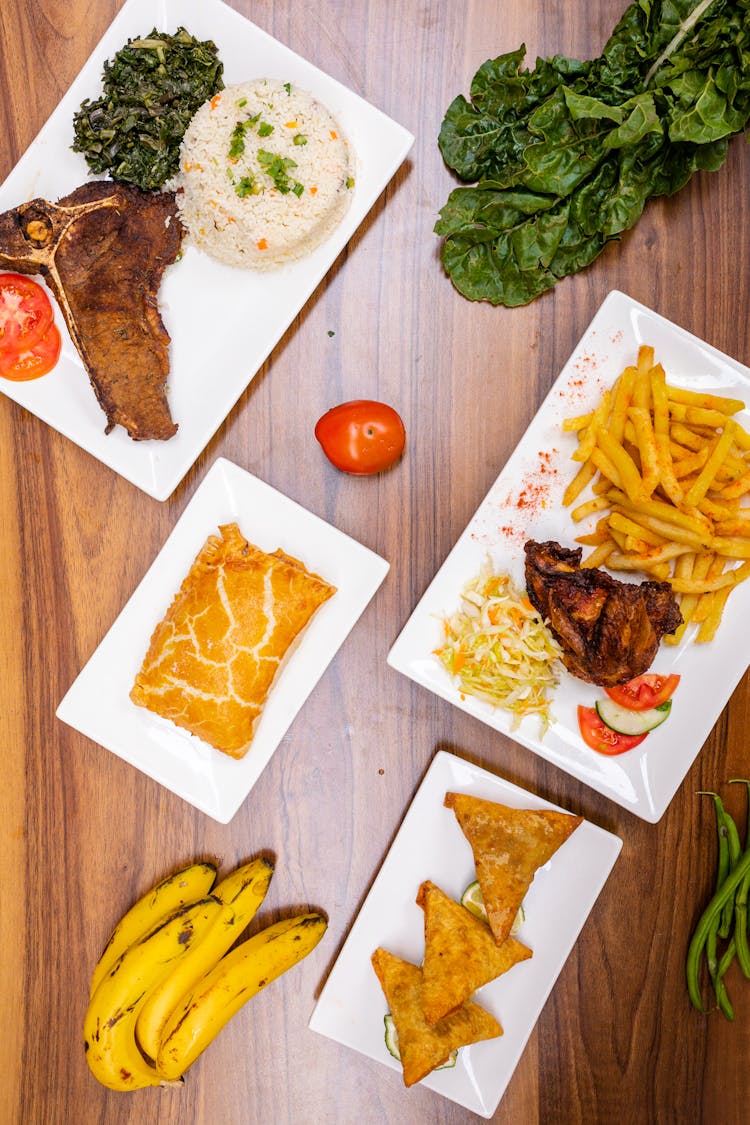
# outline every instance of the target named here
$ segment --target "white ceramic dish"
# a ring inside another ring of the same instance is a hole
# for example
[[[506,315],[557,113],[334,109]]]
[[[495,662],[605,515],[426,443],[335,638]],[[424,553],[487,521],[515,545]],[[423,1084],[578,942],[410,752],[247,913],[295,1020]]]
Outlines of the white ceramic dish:
[[[475,877],[472,854],[452,811],[442,807],[446,791],[460,791],[518,808],[555,808],[534,795],[445,751],[439,751],[431,764],[327,980],[310,1021],[310,1028],[379,1061],[401,1075],[401,1067],[385,1048],[383,1019],[388,1007],[369,959],[379,945],[419,965],[424,953],[423,913],[414,900],[422,880],[430,879],[456,900]],[[621,839],[584,820],[548,863],[538,871],[524,902],[524,921],[516,936],[533,950],[533,957],[479,990],[474,998],[497,1018],[505,1031],[502,1037],[460,1049],[456,1067],[431,1073],[421,1084],[484,1117],[493,1116],[547,998],[620,852]],[[404,1121],[408,1115],[409,1090],[404,1090]]]
[[[25,383],[0,382],[1,391],[159,501],[169,497],[347,243],[406,156],[414,139],[405,129],[218,0],[127,0],[87,63],[42,130],[0,188],[0,212],[39,196],[55,201],[89,178],[84,157],[71,151],[73,117],[82,100],[100,95],[102,66],[131,38],[156,29],[174,31],[182,24],[198,39],[214,39],[224,64],[224,79],[227,86],[257,76],[293,82],[316,95],[340,121],[356,156],[356,179],[351,207],[340,225],[312,255],[271,272],[260,274],[224,266],[187,245],[182,259],[167,270],[160,290],[159,307],[171,338],[168,398],[179,432],[168,441],[133,442],[120,426],[105,436],[106,420],[58,311],[57,322],[63,336],[63,352],[55,371],[41,380]]]
[[[205,477],[148,572],[58,707],[57,716],[221,823],[228,822],[244,800],[308,696],[385,577],[389,563],[233,463],[218,458]],[[236,520],[247,539],[268,552],[280,547],[337,587],[337,593],[319,609],[287,657],[273,685],[249,751],[242,760],[231,759],[170,722],[130,702],[129,693],[157,622],[162,618],[206,538],[222,524]]]
[[[442,617],[456,608],[462,586],[477,574],[485,558],[523,584],[523,545],[526,539],[555,540],[570,548],[576,536],[593,529],[597,517],[576,526],[561,505],[563,490],[576,471],[570,456],[576,445],[576,436],[560,431],[563,417],[585,413],[627,364],[634,362],[640,343],[652,344],[670,382],[686,388],[726,394],[750,403],[750,370],[623,294],[613,290],[605,300],[516,449],[424,595],[388,655],[390,665],[489,725],[509,736],[647,821],[659,821],[750,661],[745,634],[750,612],[750,582],[734,590],[719,630],[711,644],[692,644],[693,626],[678,647],[662,645],[651,670],[665,674],[676,672],[682,676],[667,723],[650,733],[641,746],[617,757],[606,757],[586,748],[578,731],[576,705],[592,706],[604,692],[563,672],[552,709],[556,722],[542,739],[536,718],[528,717],[512,732],[509,714],[459,691],[432,652],[442,640]],[[747,428],[750,418],[747,411],[736,416]]]

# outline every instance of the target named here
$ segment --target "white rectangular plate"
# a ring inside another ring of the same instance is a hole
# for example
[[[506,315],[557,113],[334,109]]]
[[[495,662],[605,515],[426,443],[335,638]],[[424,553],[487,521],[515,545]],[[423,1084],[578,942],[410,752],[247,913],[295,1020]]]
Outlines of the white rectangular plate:
[[[429,878],[456,901],[476,877],[471,850],[451,810],[442,806],[446,791],[466,793],[517,808],[552,809],[557,807],[489,772],[444,751],[437,752],[327,980],[310,1021],[310,1028],[383,1063],[401,1075],[401,1067],[385,1048],[383,1019],[388,1007],[369,959],[379,945],[415,964],[421,964],[424,951],[423,911],[414,902],[421,882]],[[493,1116],[543,1006],[620,852],[621,839],[584,820],[548,863],[539,869],[524,902],[524,921],[516,936],[533,951],[533,957],[476,992],[475,1000],[495,1016],[505,1031],[502,1037],[459,1049],[457,1067],[433,1072],[420,1083],[484,1117]]]
[[[219,458],[207,474],[146,575],[58,707],[57,716],[218,821],[227,823],[242,804],[299,710],[387,574],[388,562],[236,465]],[[130,702],[129,692],[146,653],[153,630],[165,613],[205,540],[222,524],[236,521],[246,538],[268,553],[281,548],[337,587],[337,592],[318,610],[290,652],[274,682],[249,751],[241,761],[222,754],[174,724]]]
[[[83,156],[72,152],[74,114],[84,98],[100,96],[102,67],[131,38],[156,29],[175,32],[181,24],[198,39],[214,39],[223,63],[226,86],[263,76],[293,82],[314,94],[338,118],[356,157],[355,189],[350,210],[329,238],[308,257],[263,274],[220,264],[186,244],[183,258],[166,271],[159,295],[160,312],[171,338],[168,398],[179,431],[168,441],[133,442],[120,426],[105,436],[106,420],[58,311],[57,322],[63,337],[63,354],[53,373],[37,381],[19,384],[0,379],[0,390],[157,500],[169,497],[365,217],[410,150],[414,138],[405,129],[218,0],[127,0],[87,63],[33,143],[0,188],[0,212],[38,196],[55,201],[87,180],[88,170]]]
[[[537,719],[528,716],[514,732],[509,714],[458,690],[447,671],[432,653],[443,637],[442,619],[457,608],[462,587],[477,574],[485,558],[524,585],[524,541],[552,539],[572,548],[576,536],[592,530],[597,518],[576,525],[561,504],[563,492],[578,467],[569,459],[577,444],[576,435],[561,432],[562,418],[586,413],[628,364],[634,363],[640,343],[653,345],[670,383],[686,388],[728,395],[750,403],[750,370],[617,290],[609,293],[516,449],[424,595],[389,653],[388,664],[510,737],[649,822],[659,821],[748,665],[750,654],[745,635],[750,612],[750,583],[741,584],[733,593],[715,639],[707,644],[692,644],[695,627],[688,629],[680,646],[661,645],[651,671],[682,676],[667,723],[650,733],[641,746],[616,757],[605,757],[586,747],[577,728],[577,705],[592,706],[605,692],[562,671],[552,708],[555,723],[542,739]],[[736,417],[747,428],[750,416],[746,410]]]

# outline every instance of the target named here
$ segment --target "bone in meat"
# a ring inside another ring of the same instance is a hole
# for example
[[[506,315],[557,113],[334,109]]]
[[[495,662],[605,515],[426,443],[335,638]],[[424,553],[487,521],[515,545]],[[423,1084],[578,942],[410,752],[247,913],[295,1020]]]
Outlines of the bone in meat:
[[[170,340],[158,310],[157,297],[163,271],[177,257],[183,234],[173,193],[145,193],[136,188],[107,181],[89,181],[55,204],[39,198],[0,214],[0,268],[44,276],[59,303],[73,341],[86,368],[98,400],[107,417],[106,433],[120,423],[134,440],[167,439],[178,429],[171,417],[164,389],[169,371],[168,347]]]

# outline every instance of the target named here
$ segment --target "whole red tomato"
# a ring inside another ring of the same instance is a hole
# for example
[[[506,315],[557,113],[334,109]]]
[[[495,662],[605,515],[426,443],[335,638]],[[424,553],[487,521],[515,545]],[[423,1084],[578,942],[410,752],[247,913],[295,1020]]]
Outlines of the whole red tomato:
[[[361,475],[375,474],[389,467],[401,457],[405,446],[405,430],[399,414],[387,404],[370,400],[356,400],[343,403],[331,409],[319,419],[315,427],[315,435],[329,461],[337,468],[347,473]]]

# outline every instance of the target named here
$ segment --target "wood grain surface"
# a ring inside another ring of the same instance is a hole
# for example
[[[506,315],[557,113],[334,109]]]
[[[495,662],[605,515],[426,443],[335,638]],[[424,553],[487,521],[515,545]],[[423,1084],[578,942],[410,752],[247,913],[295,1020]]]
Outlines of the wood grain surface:
[[[144,1123],[469,1123],[475,1116],[419,1087],[404,1091],[399,1075],[306,1029],[313,1003],[436,749],[451,750],[621,835],[623,852],[551,994],[495,1116],[500,1123],[745,1122],[750,1091],[750,988],[734,965],[728,980],[737,1011],[735,1024],[690,1009],[684,982],[686,942],[715,879],[713,809],[695,794],[749,773],[750,682],[744,677],[662,820],[650,826],[386,667],[387,650],[507,458],[607,292],[618,288],[745,363],[750,363],[750,148],[737,138],[721,171],[697,176],[674,197],[651,202],[637,227],[583,272],[523,309],[495,309],[462,300],[442,273],[432,226],[453,182],[435,145],[442,114],[483,60],[526,42],[528,54],[591,56],[599,52],[624,7],[624,0],[595,0],[590,4],[481,0],[232,0],[230,5],[403,124],[417,137],[410,156],[169,502],[155,502],[5,397],[0,398],[0,735],[4,773],[0,794],[0,829],[5,866],[0,893],[0,1121],[22,1125],[103,1122]],[[216,456],[228,457],[390,560],[392,570],[230,825],[221,826],[54,718],[57,704],[153,560]],[[258,852],[274,853],[278,869],[264,914],[271,921],[294,906],[323,908],[330,917],[329,933],[314,955],[254,1000],[194,1066],[183,1089],[116,1094],[99,1087],[85,1064],[81,1031],[92,968],[114,923],[141,892],[193,857],[217,857],[225,869]],[[115,0],[4,0],[0,6],[0,179],[10,171],[61,98],[121,5]],[[406,457],[395,471],[368,480],[345,476],[326,463],[312,435],[316,418],[334,403],[357,397],[384,399],[400,409],[409,436]],[[729,791],[728,806],[744,816],[743,793]]]

